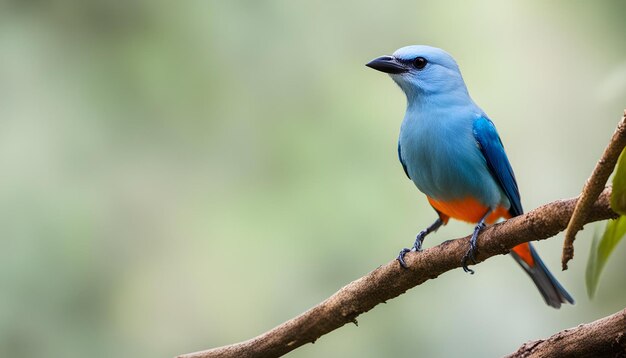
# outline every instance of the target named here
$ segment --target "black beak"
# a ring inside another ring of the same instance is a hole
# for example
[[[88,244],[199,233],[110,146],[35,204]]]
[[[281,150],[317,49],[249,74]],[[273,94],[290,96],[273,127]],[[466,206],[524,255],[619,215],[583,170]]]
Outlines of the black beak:
[[[394,57],[390,56],[383,56],[375,59],[366,64],[366,66],[385,73],[392,74],[398,74],[403,73],[408,71],[407,67],[401,63],[397,61]]]

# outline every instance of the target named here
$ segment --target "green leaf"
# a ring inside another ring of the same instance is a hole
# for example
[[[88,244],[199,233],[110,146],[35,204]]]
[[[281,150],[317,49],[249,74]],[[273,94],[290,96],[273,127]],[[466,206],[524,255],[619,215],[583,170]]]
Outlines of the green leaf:
[[[626,215],[626,148],[621,153],[613,179],[613,187],[610,201],[612,209],[616,212],[622,215]]]
[[[605,231],[600,240],[597,235],[594,235],[589,258],[587,263],[586,274],[586,284],[588,296],[593,299],[599,282],[600,275],[609,257],[616,246],[625,235],[626,233],[626,216],[622,216],[615,220],[608,220]]]

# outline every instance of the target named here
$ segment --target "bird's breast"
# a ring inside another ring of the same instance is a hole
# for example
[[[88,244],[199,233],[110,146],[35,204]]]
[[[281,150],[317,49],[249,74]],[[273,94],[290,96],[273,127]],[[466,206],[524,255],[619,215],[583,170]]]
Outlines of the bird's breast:
[[[408,117],[403,123],[400,136],[401,155],[410,177],[417,187],[431,199],[440,203],[462,202],[471,199],[482,206],[495,208],[503,204],[504,194],[492,176],[472,132],[473,118],[426,118],[422,117],[412,118]]]

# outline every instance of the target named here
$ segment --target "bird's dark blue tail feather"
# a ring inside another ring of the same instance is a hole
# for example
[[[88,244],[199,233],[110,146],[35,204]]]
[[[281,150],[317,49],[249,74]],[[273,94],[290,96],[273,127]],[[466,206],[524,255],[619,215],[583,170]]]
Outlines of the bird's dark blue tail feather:
[[[574,304],[574,300],[572,297],[549,271],[537,253],[531,243],[530,246],[530,250],[535,264],[531,267],[515,253],[511,250],[511,255],[522,267],[531,278],[539,290],[545,301],[550,306],[559,309],[562,303],[567,303]]]

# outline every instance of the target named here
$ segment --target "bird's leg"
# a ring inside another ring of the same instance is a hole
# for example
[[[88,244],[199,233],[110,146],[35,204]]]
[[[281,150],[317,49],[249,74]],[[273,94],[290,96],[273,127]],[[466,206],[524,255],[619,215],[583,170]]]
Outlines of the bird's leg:
[[[444,224],[444,221],[439,217],[434,223],[425,229],[420,232],[417,236],[413,246],[411,249],[407,248],[402,249],[398,255],[397,259],[402,267],[407,268],[404,258],[405,254],[411,251],[422,251],[422,244],[424,239],[428,234],[437,230],[440,226]]]
[[[462,260],[462,266],[464,271],[474,275],[474,270],[469,269],[467,264],[468,260],[471,260],[472,264],[476,264],[475,255],[477,248],[477,239],[480,231],[486,227],[485,221],[488,216],[492,213],[493,209],[490,208],[483,216],[476,226],[473,232],[472,236],[470,240],[470,248],[464,256]]]

